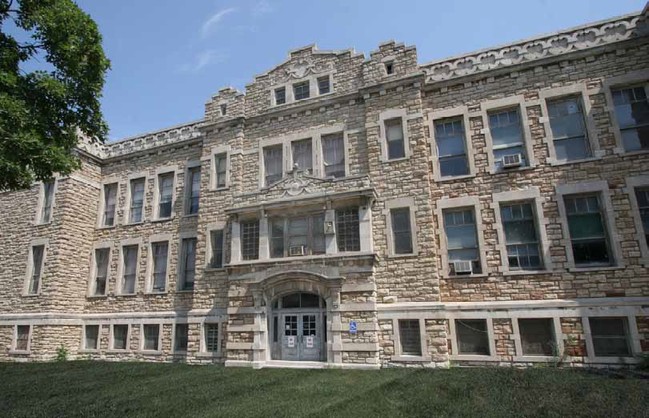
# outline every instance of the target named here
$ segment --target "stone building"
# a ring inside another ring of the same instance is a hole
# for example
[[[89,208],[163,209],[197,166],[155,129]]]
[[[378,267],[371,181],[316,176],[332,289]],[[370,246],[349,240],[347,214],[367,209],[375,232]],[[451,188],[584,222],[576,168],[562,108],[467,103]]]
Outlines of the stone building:
[[[243,93],[225,87],[208,100],[202,120],[102,145],[85,140],[80,146],[81,170],[22,191],[0,193],[0,360],[49,360],[64,346],[73,358],[191,362],[260,367],[284,366],[374,368],[390,365],[496,364],[558,362],[574,365],[633,364],[649,347],[649,11],[645,11],[426,64],[419,64],[415,47],[387,41],[367,57],[352,51],[321,51],[312,46],[291,51],[286,62],[254,78]]]

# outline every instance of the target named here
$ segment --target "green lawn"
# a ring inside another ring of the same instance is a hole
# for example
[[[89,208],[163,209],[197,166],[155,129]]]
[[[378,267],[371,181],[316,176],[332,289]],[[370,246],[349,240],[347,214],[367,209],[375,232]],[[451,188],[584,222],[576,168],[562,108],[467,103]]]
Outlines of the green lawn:
[[[448,370],[390,369],[375,371],[247,369],[224,368],[220,366],[190,366],[179,364],[67,362],[63,363],[20,364],[0,363],[0,417],[260,417],[275,418],[289,416],[330,417],[391,417],[470,416],[491,417],[520,416],[649,417],[649,381],[636,379],[613,379],[582,371],[545,368],[522,370],[503,368],[453,368]]]

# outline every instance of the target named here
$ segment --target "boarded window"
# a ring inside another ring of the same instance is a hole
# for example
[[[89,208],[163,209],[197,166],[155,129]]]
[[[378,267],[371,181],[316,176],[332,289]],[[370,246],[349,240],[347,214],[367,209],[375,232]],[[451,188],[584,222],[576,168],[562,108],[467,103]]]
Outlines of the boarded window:
[[[455,322],[458,344],[458,350],[459,354],[479,355],[490,355],[488,332],[487,329],[487,321],[484,319],[456,319]]]
[[[628,326],[626,318],[620,317],[591,317],[589,320],[594,351],[595,356],[602,357],[624,357],[631,356],[631,350],[629,345],[628,332]]]
[[[422,356],[421,347],[420,325],[419,320],[399,320],[399,334],[401,346],[401,352],[403,355]]]
[[[553,321],[551,318],[535,318],[533,319],[519,319],[518,323],[520,334],[523,355],[534,356],[547,356],[558,355],[555,339]]]
[[[439,161],[440,177],[449,177],[469,174],[469,168],[466,147],[465,132],[462,117],[438,120],[434,122],[435,136]]]

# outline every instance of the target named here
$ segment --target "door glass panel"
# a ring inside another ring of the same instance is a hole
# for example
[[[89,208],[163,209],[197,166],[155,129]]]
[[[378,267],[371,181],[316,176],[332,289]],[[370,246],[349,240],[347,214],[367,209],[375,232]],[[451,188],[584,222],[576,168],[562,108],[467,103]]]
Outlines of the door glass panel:
[[[298,326],[298,317],[295,315],[288,315],[284,317],[285,321],[285,326],[284,335],[287,336],[297,336],[298,334],[297,330]]]
[[[316,315],[303,315],[303,320],[302,335],[305,336],[316,336]]]

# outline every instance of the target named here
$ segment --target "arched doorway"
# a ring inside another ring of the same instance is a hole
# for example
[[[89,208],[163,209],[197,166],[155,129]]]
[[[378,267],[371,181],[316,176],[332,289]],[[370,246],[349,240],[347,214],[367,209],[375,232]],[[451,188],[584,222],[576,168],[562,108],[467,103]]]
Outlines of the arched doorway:
[[[299,291],[278,296],[272,301],[268,327],[270,334],[271,356],[272,360],[301,361],[326,361],[326,343],[327,339],[326,330],[326,302],[322,297],[315,293]]]

